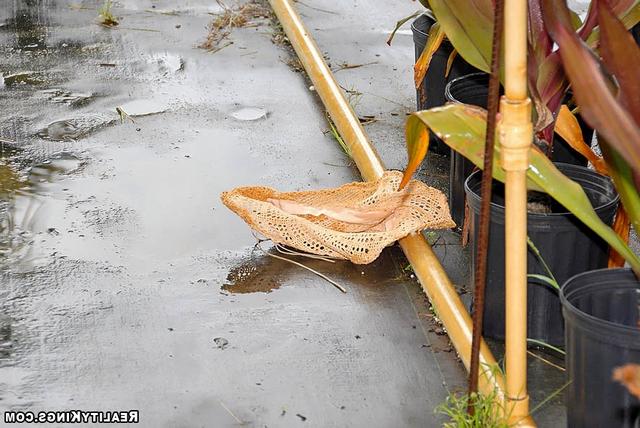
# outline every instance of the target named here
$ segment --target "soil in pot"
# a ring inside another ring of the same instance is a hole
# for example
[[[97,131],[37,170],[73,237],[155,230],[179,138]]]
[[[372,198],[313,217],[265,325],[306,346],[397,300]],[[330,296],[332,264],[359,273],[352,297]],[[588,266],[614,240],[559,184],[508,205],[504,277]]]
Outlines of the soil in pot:
[[[614,369],[630,363],[640,364],[640,283],[630,269],[603,269],[575,275],[565,283],[560,294],[566,329],[566,365],[569,383],[566,393],[567,427],[611,427],[634,428],[640,426],[640,400],[630,394],[626,388],[612,378]]]
[[[427,72],[420,87],[417,91],[417,111],[442,106],[445,102],[445,87],[448,82],[456,78],[473,72],[477,70],[458,55],[454,59],[448,75],[446,75],[447,62],[453,50],[451,43],[446,38],[434,54]],[[416,19],[411,25],[415,50],[415,60],[417,61],[425,47],[431,26],[436,22],[431,12],[427,11]],[[430,132],[430,139],[429,150],[439,154],[449,154],[451,149],[434,134]]]
[[[488,74],[480,72],[460,77],[449,82],[445,90],[445,97],[447,101],[474,105],[487,109],[488,86],[489,78]],[[463,156],[456,152],[451,157],[449,192],[449,200],[452,217],[455,223],[460,226],[464,223],[465,207],[465,199],[464,182],[475,168],[473,164]],[[554,135],[553,148],[551,158],[553,162],[565,163],[583,166],[587,166],[587,160],[568,145],[561,137]],[[593,130],[578,116],[577,118],[585,140],[590,143],[593,136]],[[572,98],[568,95],[567,102]]]
[[[606,267],[608,259],[608,245],[558,203],[546,195],[530,193],[529,208],[527,219],[528,234],[560,285],[575,274],[590,270]],[[483,334],[490,338],[504,339],[505,323],[505,272],[504,187],[501,183],[495,181],[492,202],[485,302],[484,326]],[[528,286],[528,337],[557,346],[564,346],[564,324],[557,290],[538,279],[530,278]],[[600,218],[607,224],[612,225],[618,202],[618,196],[610,179],[584,167],[566,164],[555,164],[562,172],[582,186]],[[465,186],[471,214],[470,229],[471,244],[473,245],[472,272],[475,272],[476,254],[475,243],[479,222],[481,171],[476,171],[468,178]],[[530,248],[528,255],[527,270],[529,274],[547,275],[544,265]]]

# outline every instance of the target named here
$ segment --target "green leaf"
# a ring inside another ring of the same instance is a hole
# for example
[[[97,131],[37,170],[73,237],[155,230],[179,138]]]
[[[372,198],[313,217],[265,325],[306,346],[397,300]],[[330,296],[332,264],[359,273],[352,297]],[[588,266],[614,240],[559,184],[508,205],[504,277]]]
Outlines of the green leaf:
[[[530,238],[531,237],[527,236],[527,242],[528,246],[543,266],[548,276],[544,276],[556,285],[556,288],[560,289],[558,283],[553,273],[543,257],[541,253]],[[530,275],[536,275],[535,273]]]
[[[545,275],[537,274],[527,274],[527,277],[539,280],[543,282],[557,290],[561,289],[560,288],[559,284],[553,279]]]
[[[486,72],[490,72],[492,33],[493,35],[493,4],[491,0],[430,0],[431,9],[454,47],[465,60],[475,67]]]
[[[419,138],[429,128],[454,150],[460,153],[481,169],[483,165],[483,159],[486,122],[486,111],[477,107],[461,104],[449,104],[441,107],[414,113],[407,119],[407,146],[409,157],[409,164],[414,165],[419,164],[426,154],[425,137]],[[546,192],[589,227],[627,260],[636,272],[640,272],[640,260],[617,234],[598,217],[582,187],[562,174],[540,150],[532,146],[529,156],[530,164],[527,173],[527,184],[529,189]],[[493,177],[500,181],[505,182],[505,172],[499,164],[500,145],[496,143],[494,152]],[[405,172],[405,179],[415,171],[408,168]]]
[[[527,338],[527,342],[532,344],[537,345],[551,349],[557,352],[562,355],[566,355],[565,351],[559,348],[549,344],[546,342],[540,340],[529,338]]]
[[[408,21],[420,15],[421,13],[420,11],[416,11],[416,12],[406,17],[399,20],[396,24],[393,30],[389,36],[386,42],[389,46],[390,46],[395,35],[398,30]]]
[[[606,140],[599,138],[599,141],[605,161],[609,165],[610,175],[620,196],[624,207],[636,230],[640,230],[640,197],[633,178],[632,170],[628,163],[610,146]]]

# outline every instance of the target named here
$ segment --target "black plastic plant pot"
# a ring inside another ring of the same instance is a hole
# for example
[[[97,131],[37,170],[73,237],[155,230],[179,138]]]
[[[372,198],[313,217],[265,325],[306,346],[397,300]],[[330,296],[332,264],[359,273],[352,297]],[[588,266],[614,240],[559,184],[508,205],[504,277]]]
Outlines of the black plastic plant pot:
[[[591,270],[606,267],[608,260],[608,245],[562,206],[545,194],[530,191],[527,220],[528,235],[560,285],[575,274]],[[497,339],[504,339],[505,333],[505,229],[504,186],[498,182],[494,182],[489,239],[483,335]],[[564,325],[558,291],[542,280],[530,277],[528,284],[527,325],[528,337],[556,346],[564,347]],[[602,221],[611,226],[613,222],[619,198],[610,179],[584,167],[566,164],[555,164],[565,175],[581,185]],[[465,184],[471,214],[470,229],[471,244],[473,245],[472,272],[475,272],[477,231],[479,226],[481,171],[477,171],[470,175]],[[529,248],[527,264],[527,274],[548,275],[541,260]]]
[[[613,369],[628,364],[640,364],[640,283],[630,269],[601,269],[580,274],[573,277],[564,284],[560,292],[566,332],[566,365],[569,382],[566,393],[567,415],[567,426],[572,428],[609,427],[634,428],[640,426],[640,400],[631,395],[624,386],[612,379]]]
[[[417,93],[417,109],[422,110],[442,106],[445,102],[445,87],[447,82],[460,76],[471,73],[477,70],[461,58],[458,54],[453,61],[448,75],[446,74],[447,62],[453,50],[451,43],[446,38],[433,55],[429,68]],[[413,21],[411,26],[415,50],[415,60],[417,61],[423,51],[426,44],[431,26],[436,22],[430,11],[426,12]],[[450,149],[434,134],[430,132],[430,152],[449,155]]]
[[[455,102],[474,105],[485,108],[487,107],[488,84],[489,80],[488,74],[480,72],[470,74],[454,79],[447,84],[445,91],[445,98],[450,102]],[[458,226],[462,226],[464,221],[465,213],[465,181],[474,169],[474,164],[459,153],[454,151],[451,156],[450,164],[449,187],[449,205],[452,218]]]

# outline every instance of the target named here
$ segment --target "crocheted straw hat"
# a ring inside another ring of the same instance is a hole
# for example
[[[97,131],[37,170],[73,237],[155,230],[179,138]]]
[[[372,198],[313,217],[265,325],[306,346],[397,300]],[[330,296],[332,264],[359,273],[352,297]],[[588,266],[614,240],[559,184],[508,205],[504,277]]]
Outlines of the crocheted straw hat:
[[[376,182],[362,182],[350,183],[334,189],[282,193],[267,187],[241,187],[222,194],[221,199],[226,206],[237,214],[253,229],[276,243],[289,246],[304,252],[340,259],[346,259],[357,264],[366,264],[374,261],[385,247],[410,234],[428,228],[432,229],[453,228],[455,224],[450,216],[447,200],[444,193],[413,179],[401,192],[397,191],[403,174],[397,171],[388,171]]]

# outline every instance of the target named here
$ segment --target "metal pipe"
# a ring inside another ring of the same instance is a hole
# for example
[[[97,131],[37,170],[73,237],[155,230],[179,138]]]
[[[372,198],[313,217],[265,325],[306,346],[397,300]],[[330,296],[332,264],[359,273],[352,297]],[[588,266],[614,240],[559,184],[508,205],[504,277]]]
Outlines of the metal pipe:
[[[343,139],[350,149],[353,158],[364,180],[375,180],[383,174],[384,167],[380,158],[359,121],[334,78],[321,53],[289,0],[270,0],[271,5],[283,28],[322,101]],[[467,369],[469,369],[472,334],[471,319],[451,282],[436,256],[422,234],[418,233],[400,240],[400,244],[424,290],[438,314],[453,344]],[[504,395],[504,381],[500,373],[495,370],[484,370],[480,375],[480,390],[485,393],[494,391],[500,401]],[[483,339],[480,354],[481,367],[497,367],[497,363]]]
[[[528,155],[533,136],[533,129],[531,121],[531,103],[527,91],[527,0],[510,0],[505,2],[505,94],[501,102],[500,142],[502,146],[502,165],[506,172],[505,193],[505,222],[506,318],[505,322],[506,408],[510,423],[520,426],[536,426],[529,414],[529,397],[527,391],[527,244],[527,202],[526,173],[528,166]]]

